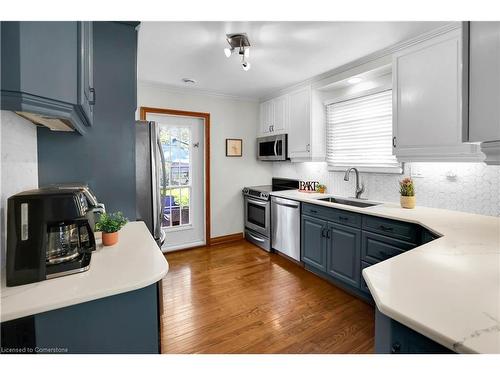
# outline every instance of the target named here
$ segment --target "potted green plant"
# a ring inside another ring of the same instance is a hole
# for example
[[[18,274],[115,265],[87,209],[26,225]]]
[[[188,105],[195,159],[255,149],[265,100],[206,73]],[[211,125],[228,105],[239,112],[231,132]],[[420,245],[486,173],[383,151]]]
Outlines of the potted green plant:
[[[118,241],[118,232],[128,221],[121,212],[111,213],[112,214],[103,213],[101,214],[97,223],[96,224],[96,231],[102,231],[102,242],[104,246],[110,246],[116,244]]]
[[[401,194],[400,201],[401,207],[411,209],[415,207],[416,202],[414,185],[413,181],[409,176],[399,182],[400,188],[400,196]]]
[[[326,185],[321,184],[317,184],[316,189],[317,192],[320,193],[325,193],[326,191]]]

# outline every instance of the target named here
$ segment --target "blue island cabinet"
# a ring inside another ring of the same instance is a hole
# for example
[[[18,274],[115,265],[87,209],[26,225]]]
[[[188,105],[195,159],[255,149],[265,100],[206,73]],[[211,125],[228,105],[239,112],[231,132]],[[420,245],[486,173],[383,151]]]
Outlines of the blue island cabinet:
[[[375,309],[375,354],[450,354],[454,352],[413,330],[383,314],[377,309]]]
[[[99,354],[103,353],[114,354],[126,353],[135,354],[160,353],[159,323],[161,298],[161,288],[157,282],[144,288],[62,308],[2,323],[2,353],[15,353],[18,348],[21,353],[73,353]]]

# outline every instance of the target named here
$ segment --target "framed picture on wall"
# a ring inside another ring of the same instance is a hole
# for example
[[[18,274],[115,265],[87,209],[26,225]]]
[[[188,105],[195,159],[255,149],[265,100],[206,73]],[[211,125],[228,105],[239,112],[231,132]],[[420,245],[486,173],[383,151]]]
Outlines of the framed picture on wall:
[[[242,155],[242,139],[226,139],[226,157],[241,157]]]

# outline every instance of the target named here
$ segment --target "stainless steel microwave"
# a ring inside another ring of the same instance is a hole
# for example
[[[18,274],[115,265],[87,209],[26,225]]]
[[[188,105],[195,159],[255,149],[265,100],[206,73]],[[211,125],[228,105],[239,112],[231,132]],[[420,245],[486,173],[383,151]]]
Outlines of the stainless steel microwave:
[[[277,135],[257,138],[257,156],[258,160],[267,161],[283,161],[288,159],[287,134],[281,134]]]

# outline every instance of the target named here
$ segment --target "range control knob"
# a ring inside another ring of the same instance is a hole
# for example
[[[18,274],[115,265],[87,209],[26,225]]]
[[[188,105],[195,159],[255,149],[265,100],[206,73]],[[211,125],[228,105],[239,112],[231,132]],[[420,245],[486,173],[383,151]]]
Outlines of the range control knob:
[[[269,194],[267,193],[261,193],[261,198],[266,199],[268,199],[269,198]]]
[[[243,188],[242,192],[245,194],[248,194],[249,190],[248,188]]]

